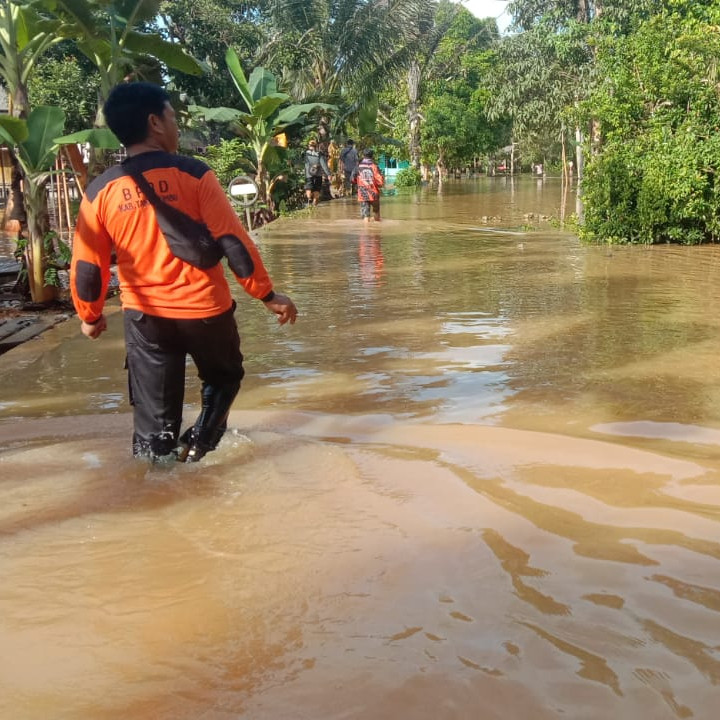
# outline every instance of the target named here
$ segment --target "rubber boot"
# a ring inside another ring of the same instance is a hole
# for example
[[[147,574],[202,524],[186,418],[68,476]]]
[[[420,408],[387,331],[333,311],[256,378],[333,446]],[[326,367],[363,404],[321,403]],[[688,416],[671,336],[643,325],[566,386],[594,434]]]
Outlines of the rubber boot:
[[[143,439],[133,432],[132,445],[133,456],[137,458],[147,458],[153,462],[156,462],[173,454],[176,445],[175,438],[175,434],[171,431],[164,431],[146,440]]]
[[[228,417],[230,408],[240,388],[240,382],[221,386],[203,385],[202,394],[202,409],[193,427],[187,430],[180,438],[180,448],[178,452],[178,461],[197,462],[208,452],[215,449],[226,430]]]

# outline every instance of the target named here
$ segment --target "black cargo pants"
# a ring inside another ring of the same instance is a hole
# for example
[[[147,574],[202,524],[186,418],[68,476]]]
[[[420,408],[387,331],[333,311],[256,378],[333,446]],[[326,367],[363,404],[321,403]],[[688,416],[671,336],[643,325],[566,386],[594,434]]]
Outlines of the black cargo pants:
[[[235,302],[232,308],[219,315],[203,319],[176,319],[162,318],[135,310],[124,310],[124,322],[130,400],[134,414],[133,455],[151,457],[168,455],[177,447],[181,427],[185,384],[186,356],[191,355],[202,383],[202,410],[191,432],[194,439],[208,450],[215,447],[225,431],[229,409],[239,390],[244,373],[239,334],[234,316]]]

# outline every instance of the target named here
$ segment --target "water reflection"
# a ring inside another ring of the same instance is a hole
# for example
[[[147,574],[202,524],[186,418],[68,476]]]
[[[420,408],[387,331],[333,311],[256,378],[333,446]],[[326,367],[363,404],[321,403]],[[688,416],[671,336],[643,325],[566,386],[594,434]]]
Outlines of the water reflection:
[[[719,320],[707,310],[720,295],[720,249],[587,247],[553,226],[575,199],[553,180],[494,178],[446,185],[441,196],[429,191],[383,198],[383,223],[364,226],[351,199],[321,206],[310,219],[276,222],[258,240],[277,284],[295,297],[302,315],[294,328],[280,328],[257,304],[239,295],[238,315],[249,372],[221,447],[199,466],[143,466],[127,457],[131,420],[126,403],[121,321],[115,307],[106,338],[89,344],[71,321],[0,357],[0,571],[3,581],[0,645],[13,663],[0,661],[0,717],[165,720],[315,718],[469,718],[481,707],[488,717],[713,718],[718,684],[720,520],[718,442],[720,437]]]
[[[358,251],[361,280],[363,286],[369,288],[377,287],[383,281],[384,259],[381,242],[381,233],[376,229],[376,223],[369,224],[367,229],[363,229],[358,238]]]

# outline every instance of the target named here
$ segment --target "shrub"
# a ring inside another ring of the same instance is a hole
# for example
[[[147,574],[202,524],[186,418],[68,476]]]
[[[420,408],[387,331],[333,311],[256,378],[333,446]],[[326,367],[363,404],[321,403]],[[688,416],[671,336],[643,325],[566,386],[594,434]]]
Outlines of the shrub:
[[[202,158],[216,174],[221,184],[225,188],[233,178],[240,175],[254,174],[250,157],[250,147],[240,139],[235,138],[230,140],[221,140],[219,145],[212,145],[207,147],[205,156]]]
[[[408,167],[400,170],[395,177],[395,181],[394,183],[396,187],[417,187],[421,185],[422,181],[422,177],[419,169],[412,167]]]

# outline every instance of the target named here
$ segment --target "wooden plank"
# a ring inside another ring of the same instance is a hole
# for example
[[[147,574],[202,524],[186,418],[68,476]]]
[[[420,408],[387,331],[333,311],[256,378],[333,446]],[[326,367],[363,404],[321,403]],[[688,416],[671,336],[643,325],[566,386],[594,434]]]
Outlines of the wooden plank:
[[[67,314],[52,314],[47,316],[39,315],[24,315],[7,318],[0,318],[0,355],[38,335],[68,318]]]

